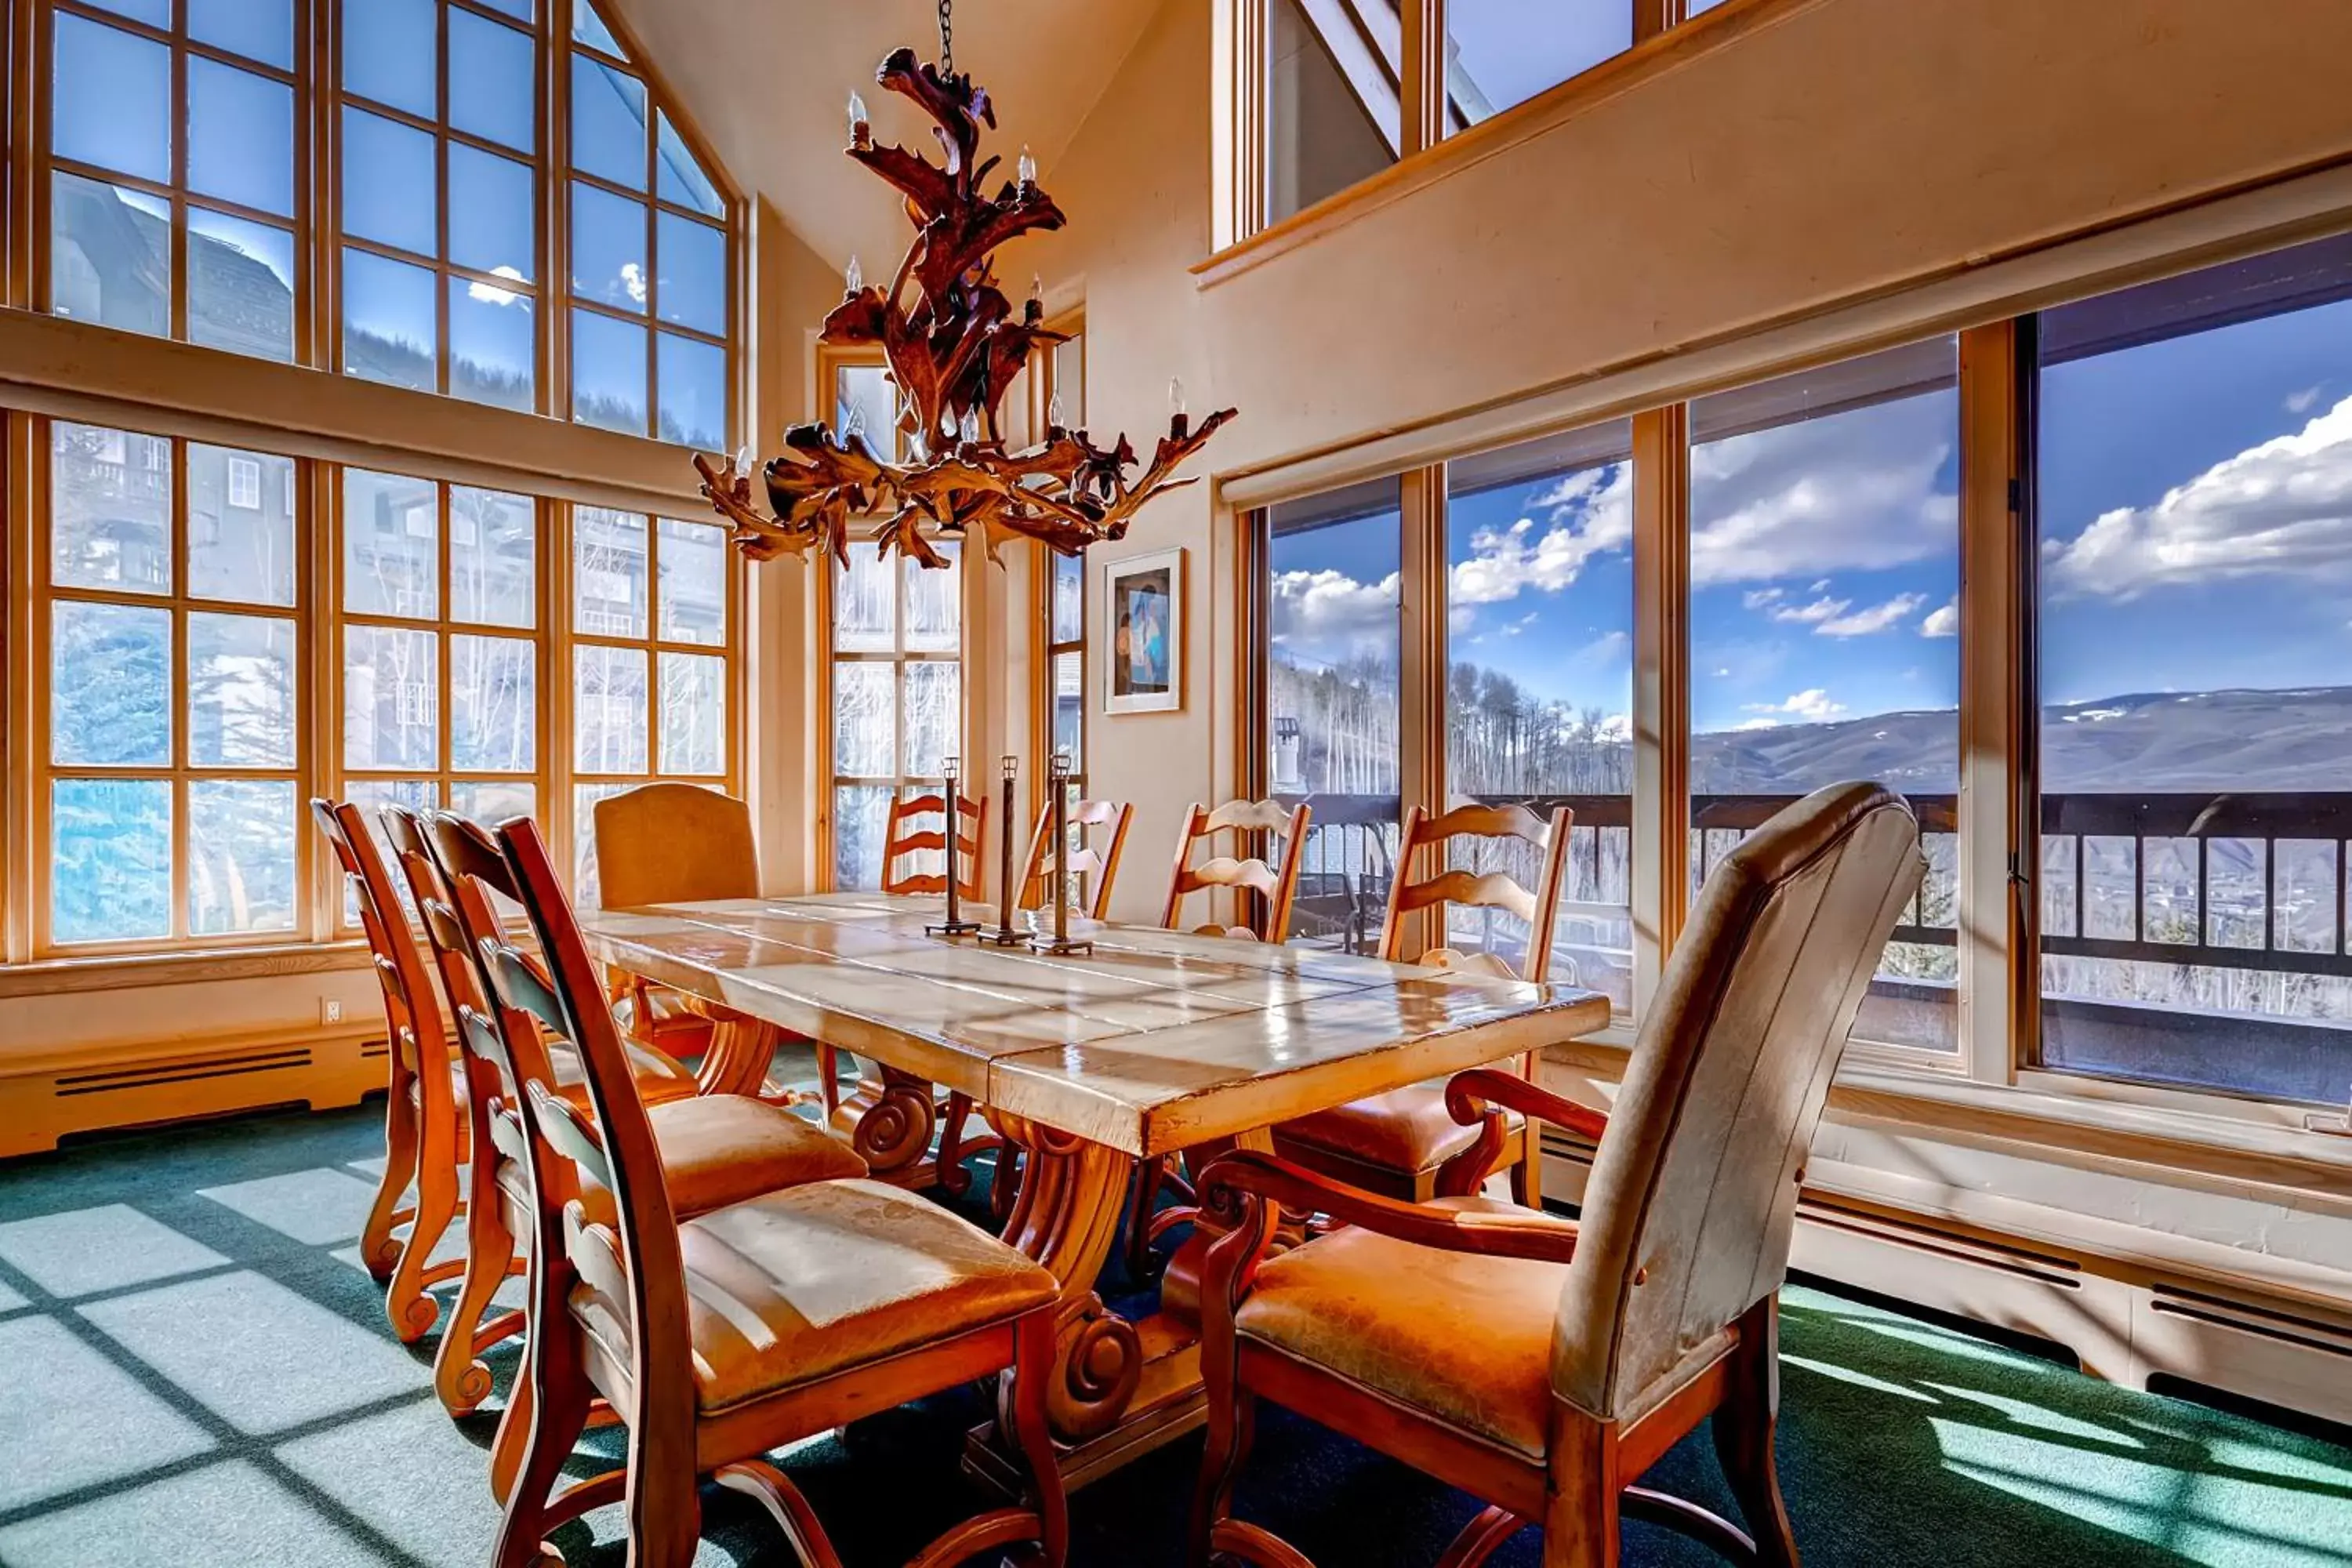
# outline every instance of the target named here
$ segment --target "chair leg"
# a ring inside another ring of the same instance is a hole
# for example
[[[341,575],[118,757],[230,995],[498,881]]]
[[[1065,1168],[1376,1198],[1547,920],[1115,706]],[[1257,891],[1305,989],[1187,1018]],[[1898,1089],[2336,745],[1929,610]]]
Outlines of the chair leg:
[[[1778,1300],[1771,1296],[1750,1310],[1741,1322],[1739,1342],[1730,1364],[1730,1387],[1725,1403],[1713,1416],[1712,1428],[1719,1461],[1756,1542],[1758,1562],[1765,1568],[1798,1568],[1799,1555],[1778,1479],[1775,1443],[1779,1394]]]
[[[578,1345],[579,1330],[560,1311],[556,1322],[535,1324],[509,1413],[509,1423],[520,1409],[528,1425],[520,1469],[505,1496],[505,1510],[492,1560],[493,1568],[531,1568],[562,1561],[544,1542],[555,1486],[586,1425],[591,1395]],[[535,1396],[526,1399],[524,1389],[533,1389]]]
[[[511,1273],[516,1255],[515,1239],[508,1219],[504,1196],[487,1170],[497,1151],[489,1149],[472,1183],[467,1214],[467,1254],[463,1283],[444,1327],[435,1363],[435,1389],[452,1417],[471,1414],[489,1394],[493,1386],[490,1370],[480,1359],[477,1333],[496,1293]]]
[[[415,1214],[386,1292],[386,1311],[397,1336],[404,1342],[414,1342],[430,1331],[440,1313],[439,1303],[429,1294],[427,1274],[431,1257],[459,1207],[455,1127],[436,1128],[428,1125],[422,1130],[417,1154]]]
[[[370,1275],[381,1283],[391,1279],[401,1257],[401,1242],[394,1233],[400,1203],[415,1178],[419,1141],[415,1110],[409,1099],[407,1083],[396,1075],[391,1088],[386,1112],[386,1154],[383,1173],[360,1241],[362,1258]]]
[[[1614,1429],[1587,1419],[1570,1419],[1557,1426],[1550,1458],[1549,1498],[1543,1523],[1542,1568],[1619,1568],[1622,1561],[1621,1489]]]
[[[1254,1439],[1256,1395],[1234,1383],[1229,1368],[1221,1375],[1209,1374],[1204,1365],[1207,1402],[1207,1436],[1191,1518],[1187,1568],[1211,1568],[1216,1532],[1230,1518],[1233,1489]]]
[[[1047,1310],[1032,1313],[1016,1330],[1015,1359],[1006,1394],[1008,1426],[1029,1474],[1029,1490],[1038,1517],[1043,1568],[1065,1568],[1068,1552],[1069,1532],[1066,1490],[1048,1425],[1047,1391],[1056,1363],[1056,1314]]]
[[[1156,1157],[1139,1162],[1134,1177],[1126,1259],[1129,1278],[1139,1282],[1148,1277],[1154,1258],[1150,1248],[1150,1225],[1155,1212],[1166,1163],[1164,1157]]]

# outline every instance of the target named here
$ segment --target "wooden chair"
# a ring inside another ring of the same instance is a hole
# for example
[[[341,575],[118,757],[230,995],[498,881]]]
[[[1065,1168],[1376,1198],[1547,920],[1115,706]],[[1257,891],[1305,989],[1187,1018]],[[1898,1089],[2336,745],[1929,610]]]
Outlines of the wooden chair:
[[[469,1153],[446,1019],[363,816],[356,805],[313,798],[310,808],[352,892],[382,994],[387,1026],[388,1081],[385,1168],[362,1233],[360,1251],[371,1276],[386,1284],[386,1310],[398,1338],[412,1343],[431,1330],[440,1312],[430,1289],[457,1276],[463,1262],[431,1263],[431,1256],[455,1217],[465,1210],[457,1173]]]
[[[1558,807],[1546,819],[1522,805],[1458,806],[1434,817],[1415,805],[1406,815],[1377,955],[1395,963],[1403,950],[1408,915],[1429,909],[1440,922],[1421,964],[1541,983],[1549,974],[1552,932],[1566,863],[1572,813]],[[1423,1202],[1434,1194],[1437,1172],[1473,1142],[1475,1133],[1447,1115],[1443,1082],[1409,1087],[1297,1120],[1275,1129],[1276,1152],[1326,1175],[1406,1202]],[[1454,906],[1500,910],[1528,927],[1523,974],[1493,952],[1462,952],[1445,944],[1447,910]],[[1540,1139],[1517,1119],[1510,1124],[1507,1151],[1514,1197],[1528,1206],[1540,1207]],[[1524,887],[1503,869],[1478,871],[1453,863],[1456,848],[1526,845],[1540,866],[1533,887]],[[1522,1076],[1534,1080],[1538,1053],[1528,1052],[1521,1061]],[[1415,880],[1413,868],[1434,861],[1439,870]]]
[[[1252,939],[1277,943],[1286,941],[1303,846],[1311,818],[1311,806],[1305,803],[1286,811],[1276,800],[1229,802],[1213,809],[1197,804],[1191,807],[1180,837],[1171,885],[1160,923],[1169,930],[1178,930],[1184,898],[1199,890],[1244,889],[1263,895],[1257,924],[1207,923],[1192,929],[1201,933]],[[1264,858],[1216,855],[1196,865],[1191,863],[1195,844],[1226,830],[1241,835],[1262,832],[1278,835],[1283,846],[1278,863],[1271,865]]]
[[[1190,808],[1180,838],[1160,925],[1178,931],[1184,900],[1194,891],[1229,889],[1255,892],[1261,896],[1256,925],[1211,922],[1192,928],[1195,933],[1280,943],[1287,940],[1304,843],[1312,816],[1311,805],[1303,802],[1290,810],[1270,800],[1230,802],[1213,809],[1196,803]],[[1130,1274],[1140,1279],[1152,1267],[1152,1243],[1198,1216],[1192,1184],[1164,1156],[1139,1162],[1135,1176],[1127,1243],[1127,1262]],[[1215,854],[1197,865],[1192,864],[1195,844],[1234,831],[1244,848],[1251,833],[1277,835],[1282,846],[1277,862]],[[1158,1201],[1162,1192],[1174,1192],[1180,1203],[1161,1211]]]
[[[717,791],[686,784],[657,781],[596,801],[593,822],[602,902],[610,909],[757,898],[761,890],[758,856],[748,803]],[[676,1055],[701,1054],[697,1074],[703,1093],[762,1094],[782,1030],[625,972],[618,972],[616,988],[626,994],[631,1035]]]
[[[1400,1458],[1486,1502],[1442,1559],[1445,1568],[1475,1568],[1527,1523],[1542,1526],[1544,1568],[1614,1568],[1622,1514],[1668,1526],[1742,1562],[1793,1568],[1798,1559],[1776,1478],[1777,1306],[1807,1153],[1847,1034],[1886,940],[1924,871],[1916,820],[1900,798],[1872,784],[1823,790],[1784,811],[1729,855],[1706,884],[1645,1018],[1613,1110],[1605,1116],[1491,1068],[1459,1075],[1447,1089],[1456,1118],[1481,1124],[1480,1143],[1443,1183],[1448,1194],[1470,1194],[1502,1138],[1502,1107],[1556,1121],[1598,1141],[1580,1223],[1471,1195],[1409,1205],[1349,1187],[1268,1153],[1235,1152],[1203,1173],[1203,1204],[1234,1226],[1208,1247],[1200,1289],[1209,1433],[1189,1541],[1193,1568],[1222,1553],[1268,1568],[1301,1568],[1306,1560],[1264,1529],[1230,1518],[1231,1494],[1261,1395]],[[1717,1451],[1754,1539],[1702,1508],[1636,1485],[1654,1462],[1710,1415]],[[1331,1213],[1348,1227],[1269,1258],[1282,1210]]]
[[[1082,912],[1096,920],[1106,920],[1115,879],[1134,812],[1132,804],[1106,801],[1077,801],[1068,807],[1066,821],[1081,841],[1078,847],[1068,850],[1062,872],[1093,879],[1092,898]],[[1040,814],[1024,857],[1015,907],[1026,911],[1040,909],[1049,903],[1048,861],[1054,858],[1052,838],[1053,810],[1050,803]],[[1108,841],[1100,848],[1083,843],[1087,828],[1108,827]]]
[[[1027,1506],[992,1510],[950,1530],[915,1556],[915,1568],[939,1568],[1027,1542],[1051,1568],[1066,1562],[1067,1514],[1045,1414],[1060,1288],[1036,1262],[926,1200],[880,1183],[853,1179],[811,1183],[681,1218],[579,930],[536,826],[521,818],[500,827],[497,839],[547,964],[544,973],[503,940],[483,945],[495,1000],[573,1045],[586,1065],[593,1115],[538,1085],[520,1097],[535,1227],[534,1327],[527,1363],[537,1412],[492,1561],[499,1568],[541,1563],[550,1531],[597,1505],[625,1503],[629,1562],[637,1568],[687,1568],[701,1535],[698,1483],[705,1476],[762,1502],[806,1564],[840,1562],[808,1501],[765,1455],[869,1413],[995,1375],[1002,1417],[1027,1468]],[[600,1392],[631,1431],[625,1467],[553,1492]]]
[[[520,1238],[532,1236],[527,1139],[520,1110],[522,1089],[533,1085],[582,1109],[587,1105],[586,1064],[569,1042],[548,1037],[530,1016],[490,1005],[485,945],[503,942],[508,935],[491,898],[520,902],[505,860],[483,828],[447,813],[424,817],[394,805],[385,809],[386,826],[410,883],[452,1001],[468,1058],[476,1146],[494,1152],[479,1187],[485,1199],[470,1209],[467,1274],[436,1364],[436,1386],[454,1412],[475,1407],[489,1392],[489,1373],[478,1358],[493,1343],[529,1326],[528,1310],[482,1322],[495,1292],[513,1270]],[[682,1069],[648,1073],[646,1049],[625,1040],[620,1047],[635,1096],[646,1108],[672,1203],[688,1215],[797,1183],[864,1174],[863,1163],[837,1140],[785,1109],[740,1095],[697,1096]],[[502,1500],[520,1463],[530,1420],[529,1384],[519,1378],[493,1447],[492,1491]]]
[[[820,1049],[820,1073],[834,1125],[867,1162],[875,1179],[911,1187],[937,1184],[954,1196],[969,1191],[971,1177],[962,1162],[1003,1145],[993,1133],[971,1138],[967,1131],[975,1109],[969,1096],[952,1092],[942,1101],[927,1080],[853,1054],[859,1074],[856,1089],[845,1099],[838,1091],[837,1047]],[[949,867],[956,868],[960,898],[971,900],[975,916],[982,900],[988,804],[958,795],[955,806],[956,827],[952,853],[949,847],[949,806],[944,795],[935,792],[891,802],[886,824],[881,890],[891,895],[945,895]],[[940,871],[916,870],[904,862],[925,852],[944,857]]]

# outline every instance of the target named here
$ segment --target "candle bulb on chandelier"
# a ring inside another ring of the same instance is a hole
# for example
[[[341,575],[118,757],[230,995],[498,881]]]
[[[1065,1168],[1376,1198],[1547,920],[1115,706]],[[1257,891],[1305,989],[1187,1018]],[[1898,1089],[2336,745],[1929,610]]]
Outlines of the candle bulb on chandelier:
[[[1065,405],[1061,390],[1057,388],[1050,395],[1046,414],[1049,438],[1059,437],[1065,429],[1064,416]]]
[[[866,106],[860,93],[854,89],[849,94],[847,110],[852,148],[864,149],[871,146],[871,129]]]
[[[959,420],[958,432],[960,442],[965,447],[977,447],[982,433],[977,410],[967,408]]]
[[[1029,148],[1024,144],[1017,163],[1017,177],[1021,190],[1025,193],[1034,189],[1037,177],[1037,164]]]
[[[1171,377],[1169,386],[1169,396],[1171,437],[1180,441],[1185,437],[1189,426],[1185,395],[1181,378]]]
[[[847,264],[845,274],[845,297],[854,298],[863,289],[864,282],[861,261],[854,252]]]

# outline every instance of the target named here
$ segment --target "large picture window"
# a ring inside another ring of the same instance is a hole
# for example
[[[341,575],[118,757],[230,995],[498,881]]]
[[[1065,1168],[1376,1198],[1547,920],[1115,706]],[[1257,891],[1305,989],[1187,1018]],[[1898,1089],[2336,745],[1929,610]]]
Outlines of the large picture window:
[[[962,560],[960,543],[944,540],[936,545],[949,564],[927,569],[898,553],[884,558],[874,542],[852,542],[847,566],[835,568],[831,586],[833,814],[834,877],[836,889],[876,889],[885,874],[883,849],[892,799],[941,788],[946,758],[958,752],[962,727]]]
[[[1849,778],[1876,778],[1905,793],[1920,816],[1930,872],[1887,951],[1857,1029],[1858,1038],[1947,1051],[1957,1049],[1958,781],[1958,408],[1955,342],[1945,338],[1702,399],[1690,405],[1690,890],[1744,835],[1796,797]]]
[[[1266,775],[1271,793],[1288,801],[1307,800],[1314,811],[1306,843],[1296,847],[1300,868],[1291,929],[1292,941],[1361,952],[1378,944],[1401,827],[1400,722],[1402,523],[1399,481],[1391,479],[1275,507],[1266,514],[1265,548]]]
[[[2352,445],[2352,239],[2335,239],[2052,310],[2039,320],[2041,1058],[2051,1068],[2296,1100],[2342,1102],[2352,1087],[2352,944],[2347,944],[2347,845],[2352,832],[2352,541],[2343,507]]]
[[[304,80],[296,7],[288,0],[253,0],[233,6],[174,0],[105,5],[60,0],[48,13],[50,69],[47,83],[47,308],[57,315],[283,362],[297,357],[297,301],[305,292],[300,259]]]
[[[46,949],[289,934],[299,926],[304,854],[296,784],[306,760],[299,724],[303,628],[299,565],[306,528],[294,460],[58,420],[48,426],[47,518],[41,613],[46,735],[34,808],[47,826]]]
[[[1521,803],[1544,815],[1563,805],[1574,813],[1554,942],[1551,978],[1606,991],[1617,1011],[1630,1011],[1633,996],[1631,893],[1633,624],[1631,429],[1622,420],[1448,465],[1446,583],[1450,660],[1444,693],[1447,805]],[[1493,951],[1523,973],[1528,933],[1524,924],[1497,910],[1449,906],[1445,944],[1458,951]],[[1525,888],[1537,885],[1541,859],[1528,845],[1496,841],[1479,845],[1475,870],[1507,870]]]

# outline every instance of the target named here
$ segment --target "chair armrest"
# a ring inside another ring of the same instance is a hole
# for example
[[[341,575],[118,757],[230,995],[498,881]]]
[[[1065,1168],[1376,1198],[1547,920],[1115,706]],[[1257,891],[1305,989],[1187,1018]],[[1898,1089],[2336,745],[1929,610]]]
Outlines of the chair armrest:
[[[1220,1216],[1241,1216],[1251,1200],[1303,1213],[1317,1213],[1401,1240],[1442,1250],[1565,1264],[1571,1258],[1578,1233],[1575,1224],[1529,1208],[1498,1215],[1399,1202],[1350,1186],[1259,1151],[1238,1151],[1217,1159],[1202,1176],[1199,1187],[1203,1210]]]
[[[1517,1110],[1532,1119],[1545,1121],[1598,1143],[1609,1121],[1606,1114],[1551,1092],[1517,1075],[1484,1067],[1455,1074],[1447,1084],[1444,1100],[1450,1114],[1463,1125],[1474,1125],[1495,1113],[1495,1106]]]

